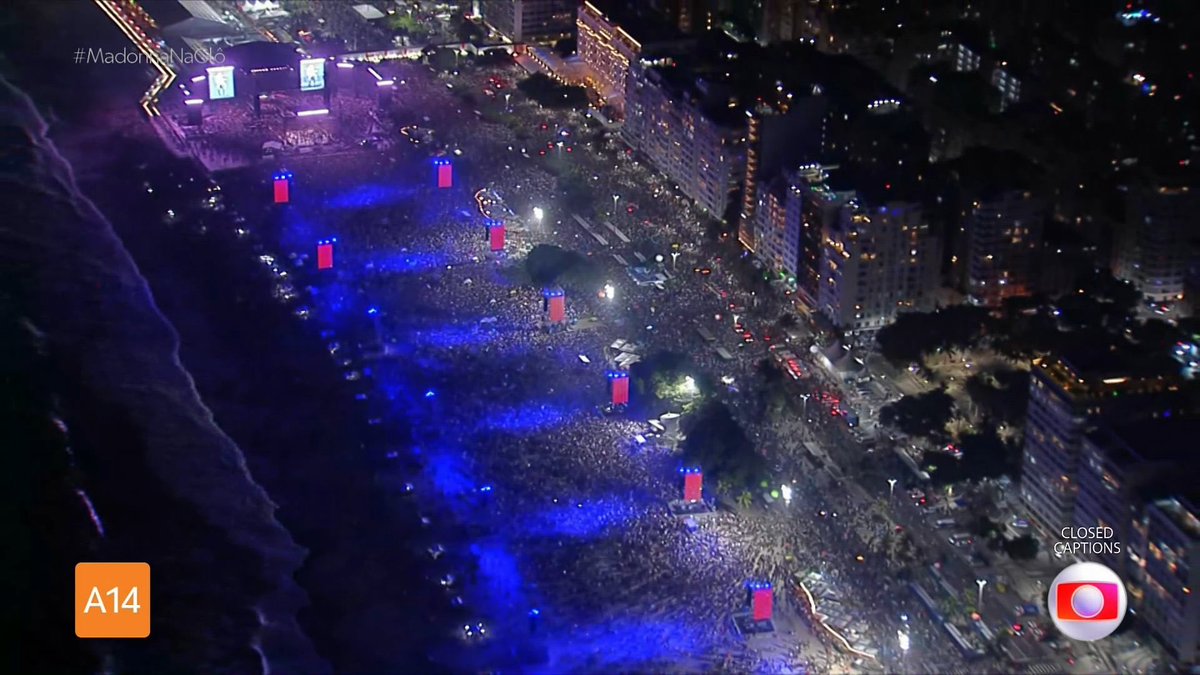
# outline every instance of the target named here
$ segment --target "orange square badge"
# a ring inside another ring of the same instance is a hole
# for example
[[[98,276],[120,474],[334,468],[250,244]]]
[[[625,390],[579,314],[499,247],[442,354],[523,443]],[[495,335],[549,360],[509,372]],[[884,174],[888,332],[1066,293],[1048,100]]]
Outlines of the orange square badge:
[[[151,592],[150,585],[150,566],[146,563],[78,563],[75,569],[75,585],[74,602],[75,632],[78,638],[147,638],[150,633]]]

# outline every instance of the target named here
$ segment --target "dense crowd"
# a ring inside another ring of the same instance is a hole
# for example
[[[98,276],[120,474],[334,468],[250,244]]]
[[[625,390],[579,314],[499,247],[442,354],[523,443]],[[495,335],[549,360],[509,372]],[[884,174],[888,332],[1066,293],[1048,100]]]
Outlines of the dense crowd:
[[[731,617],[745,608],[745,580],[774,581],[779,611],[797,613],[796,575],[816,570],[844,591],[849,610],[876,636],[894,635],[902,613],[920,618],[880,548],[889,526],[867,503],[803,460],[798,438],[823,439],[802,423],[799,428],[764,425],[751,395],[758,355],[722,360],[696,334],[696,325],[720,313],[730,326],[728,302],[753,306],[755,299],[735,290],[730,273],[718,265],[710,277],[698,278],[690,268],[705,259],[694,215],[633,160],[585,144],[571,154],[575,173],[595,176],[592,194],[621,194],[636,210],[609,209],[600,197],[586,216],[595,222],[609,219],[632,239],[668,256],[672,242],[685,243],[667,291],[633,285],[604,248],[575,224],[559,191],[562,175],[547,169],[543,156],[520,151],[512,128],[576,139],[583,120],[566,135],[528,103],[514,101],[511,125],[483,123],[441,79],[417,65],[403,73],[410,110],[397,113],[434,128],[441,142],[464,149],[453,189],[436,190],[424,147],[401,143],[397,153],[345,154],[293,166],[315,207],[284,219],[279,242],[305,266],[315,237],[337,233],[338,272],[314,287],[313,314],[364,345],[380,340],[384,357],[346,367],[371,374],[389,404],[414,422],[413,449],[425,470],[410,478],[436,542],[473,552],[476,559],[447,584],[461,601],[480,608],[508,639],[536,631],[547,636],[553,664],[565,668],[598,667],[753,670],[782,668],[756,643],[736,638]],[[742,390],[721,393],[771,460],[796,478],[792,503],[723,510],[698,518],[694,530],[666,511],[666,503],[681,496],[680,460],[667,448],[634,440],[650,431],[646,423],[605,413],[604,346],[618,338],[635,339],[649,349],[687,351],[695,368],[716,380],[729,375]],[[590,255],[610,273],[620,289],[615,303],[584,293],[568,297],[569,318],[600,317],[553,330],[545,326],[540,290],[523,282],[518,261],[532,243],[552,243]],[[510,224],[510,246],[501,254],[489,253],[473,193],[489,186],[519,215],[552,201],[545,224],[519,217]],[[850,663],[824,630],[816,626],[791,641],[790,664],[819,663],[830,669]],[[921,645],[927,660],[951,663],[956,657],[932,637]],[[361,312],[369,303],[378,317],[372,327],[344,322],[347,306]],[[465,522],[469,535],[440,528],[448,522]],[[890,658],[888,645],[863,644]],[[536,625],[529,612],[544,606]]]

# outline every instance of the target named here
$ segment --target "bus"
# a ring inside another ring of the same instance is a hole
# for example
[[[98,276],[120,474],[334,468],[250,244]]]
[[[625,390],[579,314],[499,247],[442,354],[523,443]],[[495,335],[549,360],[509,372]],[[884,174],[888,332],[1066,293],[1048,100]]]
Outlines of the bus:
[[[716,337],[709,330],[703,326],[697,326],[696,331],[704,341],[708,343],[712,343],[716,341]]]

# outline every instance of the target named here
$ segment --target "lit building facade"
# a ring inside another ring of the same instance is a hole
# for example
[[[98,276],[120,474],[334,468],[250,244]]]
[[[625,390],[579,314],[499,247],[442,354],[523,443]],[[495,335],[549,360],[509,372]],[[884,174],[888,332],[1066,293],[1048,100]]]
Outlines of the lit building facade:
[[[760,95],[758,105],[746,111],[745,167],[738,230],[739,242],[748,250],[755,252],[757,248],[756,235],[760,182],[780,176],[792,167],[810,163],[818,157],[824,137],[827,101],[818,94],[797,97],[780,83],[769,94],[775,94],[775,100],[770,102]]]
[[[1044,222],[1047,216],[1047,204],[1028,191],[1005,191],[990,199],[982,199],[969,204],[962,225],[965,242],[965,290],[971,303],[988,306],[998,306],[1005,298],[1029,295],[1035,290]]]
[[[743,125],[716,117],[705,103],[707,85],[696,79],[684,81],[674,77],[673,69],[638,64],[629,88],[623,137],[636,150],[641,152],[652,165],[676,183],[681,191],[716,218],[722,218],[744,169],[742,147],[745,131]]]
[[[622,109],[626,93],[626,83],[632,64],[637,61],[642,50],[642,44],[590,2],[585,1],[577,11],[577,53],[587,68],[586,83],[608,103]]]
[[[900,312],[930,309],[938,283],[940,243],[925,220],[922,207],[917,203],[895,201],[871,209],[852,199],[841,210],[835,226],[825,229],[821,257],[821,269],[817,299],[819,308],[833,324],[848,333],[871,332],[890,324]]]
[[[536,41],[554,41],[571,35],[576,13],[576,0],[482,0],[481,9],[485,22],[496,31],[512,42],[517,43]]]
[[[1195,224],[1200,213],[1200,191],[1184,186],[1164,186],[1134,189],[1128,196],[1126,219],[1117,236],[1113,268],[1114,275],[1134,284],[1147,300],[1159,303],[1171,303],[1185,300],[1185,281],[1189,265],[1195,254]]]
[[[1200,588],[1200,514],[1195,501],[1180,495],[1153,501],[1146,507],[1144,516],[1136,525],[1132,554],[1136,555],[1133,580],[1132,604],[1138,615],[1164,647],[1183,665],[1194,665],[1200,661]]]
[[[1083,368],[1064,358],[1048,358],[1035,359],[1031,374],[1030,397],[1025,428],[1025,443],[1022,459],[1020,494],[1038,528],[1054,538],[1063,527],[1074,524],[1080,480],[1080,459],[1085,435],[1097,418],[1118,411],[1133,418],[1149,414],[1161,401],[1156,395],[1166,392],[1176,381],[1164,376],[1133,376],[1127,367],[1116,365]],[[1110,507],[1095,506],[1087,517],[1108,520],[1117,518]],[[1109,478],[1119,479],[1118,474],[1109,469]]]
[[[797,274],[799,263],[800,233],[802,226],[801,200],[799,192],[784,176],[777,176],[774,180],[758,185],[759,196],[754,217],[754,230],[751,236],[756,244],[756,256],[773,271],[784,274],[794,280]]]

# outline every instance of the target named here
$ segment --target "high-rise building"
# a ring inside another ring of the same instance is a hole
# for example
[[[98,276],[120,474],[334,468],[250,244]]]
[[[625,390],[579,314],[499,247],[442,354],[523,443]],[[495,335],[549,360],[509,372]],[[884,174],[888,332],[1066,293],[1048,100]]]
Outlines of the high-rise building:
[[[1171,415],[1131,422],[1102,422],[1085,437],[1082,446],[1074,524],[1079,527],[1112,527],[1113,535],[1109,541],[1119,543],[1121,550],[1108,547],[1086,553],[1083,557],[1108,565],[1124,578],[1130,595],[1130,606],[1158,640],[1183,664],[1195,664],[1200,656],[1200,602],[1191,591],[1200,581],[1200,513],[1196,507],[1199,495],[1194,478],[1200,467],[1200,458],[1192,450],[1192,441],[1200,432],[1200,419],[1187,414],[1187,398],[1180,396],[1180,410]]]
[[[805,93],[798,96],[778,81],[754,97],[758,103],[746,111],[747,130],[745,152],[746,164],[742,189],[743,201],[741,208],[738,232],[739,241],[750,251],[757,250],[754,231],[760,181],[772,179],[791,167],[813,163],[818,158],[823,141],[827,101],[822,95]]]
[[[799,208],[799,197],[784,175],[778,175],[772,181],[758,184],[752,239],[757,258],[775,272],[780,272],[794,278],[798,267],[799,238],[801,226]],[[743,219],[738,237],[746,244],[745,223]],[[796,204],[793,218],[788,207]]]
[[[1172,417],[1143,419],[1127,423],[1102,421],[1085,436],[1082,442],[1078,475],[1078,493],[1073,524],[1082,527],[1112,527],[1115,533],[1113,539],[1127,546],[1136,538],[1136,522],[1141,518],[1146,493],[1157,491],[1180,475],[1191,476],[1200,466],[1200,457],[1193,456],[1188,440],[1200,435],[1200,420],[1173,411]],[[1130,553],[1108,551],[1087,557],[1124,571]]]
[[[762,44],[799,40],[812,32],[807,22],[806,6],[810,4],[809,0],[762,0],[761,21],[757,36],[758,41]]]
[[[1074,354],[1035,359],[1032,371],[1020,487],[1020,493],[1038,528],[1055,538],[1061,528],[1074,524],[1080,477],[1080,459],[1084,435],[1100,417],[1118,412],[1130,421],[1164,412],[1179,403],[1167,395],[1178,386],[1171,360],[1137,353],[1131,345],[1122,342],[1106,344],[1096,339],[1082,340]],[[1111,512],[1096,507],[1090,518],[1116,519]]]
[[[678,28],[684,34],[694,34],[703,32],[713,28],[716,18],[716,13],[712,3],[707,0],[647,0],[650,6],[670,23]]]
[[[571,35],[575,19],[577,0],[482,0],[481,9],[485,22],[497,32],[515,43],[557,40]]]
[[[721,218],[730,202],[731,195],[742,178],[744,167],[742,144],[745,133],[745,116],[739,113],[737,106],[729,107],[730,94],[724,83],[711,81],[687,69],[672,65],[655,66],[639,62],[635,67],[626,108],[626,121],[621,133],[628,144],[642,153],[651,164],[677,184],[680,190],[716,218]]]
[[[690,44],[689,39],[646,7],[609,0],[585,0],[579,7],[577,15],[577,53],[587,69],[583,81],[609,105],[618,111],[623,111],[627,94],[627,81],[635,63],[644,58],[658,64],[657,57]]]
[[[1155,500],[1148,505],[1141,520],[1137,525],[1132,551],[1137,557],[1133,582],[1133,605],[1138,615],[1175,659],[1185,666],[1200,663],[1200,538],[1200,498],[1194,484],[1186,495],[1179,494]]]
[[[947,193],[951,206],[948,220],[947,245],[951,254],[950,276],[953,285],[960,288],[973,304],[997,307],[1005,298],[1029,295],[1037,291],[1041,282],[1039,267],[1043,258],[1043,234],[1049,211],[1048,204],[1032,190],[1039,184],[1040,171],[1031,161],[1014,152],[975,147],[969,149],[959,158],[946,165],[948,172]]]
[[[1039,261],[1042,231],[1047,214],[1047,205],[1031,191],[1004,191],[987,200],[972,201],[963,224],[966,241],[965,271],[966,275],[966,291],[971,302],[987,306],[998,306],[1005,298],[1031,295],[1036,289],[1036,266]]]
[[[826,232],[838,223],[843,205],[857,197],[853,189],[848,189],[849,181],[834,183],[831,175],[821,165],[807,165],[796,171],[792,187],[798,192],[800,213],[796,270],[796,289],[799,300],[812,311],[817,308],[822,276],[822,257]]]
[[[1131,190],[1127,197],[1125,221],[1118,232],[1114,248],[1113,275],[1132,282],[1146,299],[1158,303],[1172,303],[1184,300],[1186,272],[1195,252],[1196,223],[1200,218],[1200,191],[1187,186],[1161,183],[1140,186]]]
[[[871,186],[872,179],[859,179],[857,195],[842,207],[834,225],[824,230],[817,298],[818,308],[833,324],[847,333],[871,332],[890,324],[899,312],[931,309],[938,284],[940,264],[940,241],[931,230],[920,203],[885,193],[893,188],[889,182],[885,190],[863,191]]]

